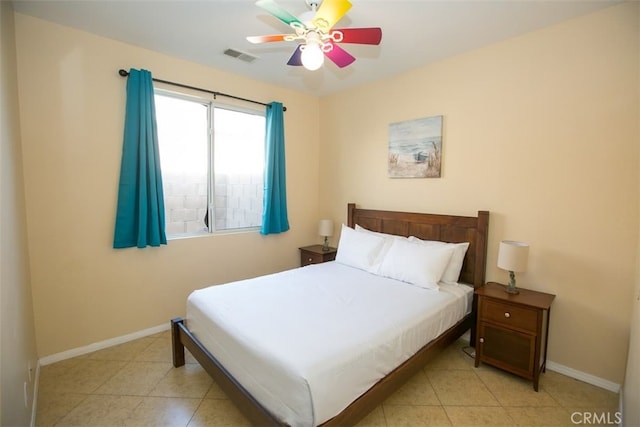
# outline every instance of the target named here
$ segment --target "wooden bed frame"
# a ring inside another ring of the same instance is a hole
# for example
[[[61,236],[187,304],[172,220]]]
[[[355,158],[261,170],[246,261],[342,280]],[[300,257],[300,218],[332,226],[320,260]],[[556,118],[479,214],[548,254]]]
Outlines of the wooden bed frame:
[[[351,202],[348,206],[348,225],[353,228],[357,224],[372,231],[405,236],[413,236],[427,240],[439,240],[453,243],[470,242],[461,273],[460,281],[474,287],[478,287],[484,284],[486,261],[486,251],[489,217],[489,211],[479,211],[477,217],[428,214],[360,209]],[[472,312],[437,338],[426,345],[414,355],[377,383],[340,413],[323,424],[323,426],[337,426],[354,425],[380,404],[439,353],[471,328],[471,344],[475,342],[475,328],[476,302],[474,297]],[[171,320],[173,361],[175,367],[183,366],[185,362],[185,346],[196,359],[253,425],[263,426],[272,425],[286,425],[269,413],[242,385],[238,383],[224,367],[198,340],[189,330],[181,317]]]

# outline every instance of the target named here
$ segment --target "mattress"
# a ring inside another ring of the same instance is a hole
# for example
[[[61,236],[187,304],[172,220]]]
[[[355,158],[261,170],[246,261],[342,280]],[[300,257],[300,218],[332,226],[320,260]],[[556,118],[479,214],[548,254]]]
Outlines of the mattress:
[[[244,388],[277,418],[292,426],[311,426],[321,424],[339,413],[358,397],[426,344],[451,327],[471,311],[473,288],[465,285],[442,285],[439,291],[425,289],[392,279],[382,277],[336,262],[328,262],[194,291],[187,300],[187,324],[190,330]]]

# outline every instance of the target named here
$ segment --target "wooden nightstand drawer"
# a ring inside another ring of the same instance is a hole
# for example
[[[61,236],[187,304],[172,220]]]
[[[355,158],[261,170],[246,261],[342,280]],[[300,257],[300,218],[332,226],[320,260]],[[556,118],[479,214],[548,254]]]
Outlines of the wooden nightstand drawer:
[[[313,253],[309,252],[305,252],[301,254],[301,265],[315,264],[324,262],[324,258],[323,254]]]
[[[337,249],[330,247],[329,250],[325,251],[322,249],[322,245],[310,245],[312,246],[303,247],[299,248],[300,252],[301,260],[301,266],[304,266],[312,264],[317,264],[321,263],[335,260]]]
[[[492,322],[510,328],[533,332],[534,334],[537,330],[538,324],[538,310],[521,307],[511,304],[503,303],[489,299],[483,299],[481,308],[483,320]]]

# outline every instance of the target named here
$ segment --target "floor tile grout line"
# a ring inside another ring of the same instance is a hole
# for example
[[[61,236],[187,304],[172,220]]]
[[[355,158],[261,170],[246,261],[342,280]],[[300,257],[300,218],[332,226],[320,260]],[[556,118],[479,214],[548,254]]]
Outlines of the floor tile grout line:
[[[204,402],[205,398],[204,397],[200,399],[200,401],[195,409],[193,413],[186,424],[185,427],[188,427],[194,419],[198,411]],[[206,397],[206,392],[205,395]]]
[[[568,408],[565,408],[562,404],[552,393],[548,392],[545,389],[545,391],[550,397],[558,406],[564,410],[568,411]]]
[[[54,426],[57,425],[67,416],[77,407],[81,405],[90,395],[84,395],[84,397],[75,405],[71,408],[63,415],[58,418],[53,424]],[[36,423],[37,421],[37,411],[36,413]]]
[[[516,421],[511,415],[505,406],[495,394],[491,388],[482,378],[482,377],[475,372],[476,377],[481,381],[487,390],[493,397],[499,405],[499,406],[513,423],[514,427],[518,425]]]
[[[425,371],[424,366],[422,370],[425,376],[427,381],[434,393],[441,407],[442,407],[446,415],[446,410],[444,410],[444,406],[442,401],[429,377],[429,376]]]

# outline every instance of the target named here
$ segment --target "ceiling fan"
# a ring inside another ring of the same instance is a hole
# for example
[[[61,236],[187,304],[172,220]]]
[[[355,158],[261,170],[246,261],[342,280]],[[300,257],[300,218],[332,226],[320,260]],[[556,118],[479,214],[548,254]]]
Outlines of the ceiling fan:
[[[287,64],[293,66],[303,66],[310,70],[318,70],[323,64],[325,55],[341,69],[353,63],[357,59],[337,44],[346,43],[379,45],[383,34],[381,28],[355,28],[333,29],[334,25],[343,17],[353,5],[347,0],[305,0],[311,11],[296,17],[284,9],[273,0],[258,0],[255,4],[291,27],[296,33],[246,37],[250,43],[258,43],[288,41],[296,41],[300,42]]]

